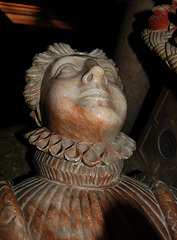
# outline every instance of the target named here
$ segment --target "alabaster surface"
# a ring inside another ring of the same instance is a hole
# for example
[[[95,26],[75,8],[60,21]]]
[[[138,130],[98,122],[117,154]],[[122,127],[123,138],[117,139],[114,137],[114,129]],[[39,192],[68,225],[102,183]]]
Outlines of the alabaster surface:
[[[47,52],[38,55],[34,58],[32,67],[27,72],[27,78],[28,84],[24,93],[27,103],[32,107],[35,112],[35,116],[40,124],[45,126],[50,130],[69,138],[73,138],[77,140],[91,142],[101,142],[114,141],[124,122],[127,110],[126,100],[122,91],[122,85],[116,68],[112,60],[109,60],[101,50],[97,49],[89,53],[82,53],[75,50],[71,49],[69,45],[63,44],[55,44],[48,48]],[[31,90],[34,93],[31,100]]]
[[[97,49],[89,53],[84,53],[73,50],[68,44],[56,43],[48,48],[46,52],[36,55],[33,60],[33,65],[27,72],[27,85],[24,92],[25,99],[31,110],[31,115],[36,121],[38,128],[26,134],[30,144],[36,148],[33,160],[38,172],[37,176],[26,179],[13,187],[5,178],[0,178],[0,239],[5,240],[67,240],[71,239],[76,240],[133,239],[137,240],[148,239],[172,239],[171,236],[177,237],[174,223],[177,210],[174,196],[165,184],[157,181],[147,185],[122,175],[123,161],[130,157],[135,149],[135,141],[119,131],[124,123],[127,109],[121,81],[113,61],[109,60],[101,50]]]

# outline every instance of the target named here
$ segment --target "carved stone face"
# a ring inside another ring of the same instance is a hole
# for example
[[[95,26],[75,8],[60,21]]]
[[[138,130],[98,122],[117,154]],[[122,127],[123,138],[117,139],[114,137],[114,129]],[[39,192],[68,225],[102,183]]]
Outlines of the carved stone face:
[[[48,68],[44,76],[41,88],[41,96],[40,105],[43,123],[51,130],[60,134],[66,137],[73,138],[80,141],[95,142],[103,142],[114,141],[124,122],[127,109],[126,100],[123,93],[115,83],[115,79],[118,77],[117,72],[113,64],[107,60],[98,59],[84,55],[80,56],[65,56],[54,61]]]

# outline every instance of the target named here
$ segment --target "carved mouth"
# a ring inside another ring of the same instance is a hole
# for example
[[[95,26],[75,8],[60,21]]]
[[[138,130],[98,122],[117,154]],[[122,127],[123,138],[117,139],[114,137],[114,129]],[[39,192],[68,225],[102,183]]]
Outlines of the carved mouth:
[[[104,99],[110,100],[110,95],[105,91],[101,89],[89,89],[84,91],[80,94],[80,98],[91,97],[99,98]]]

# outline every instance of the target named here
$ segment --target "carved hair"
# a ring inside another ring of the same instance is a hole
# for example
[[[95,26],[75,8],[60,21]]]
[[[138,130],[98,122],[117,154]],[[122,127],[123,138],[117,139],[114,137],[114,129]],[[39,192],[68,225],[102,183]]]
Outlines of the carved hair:
[[[32,66],[32,67],[27,70],[26,73],[26,80],[27,84],[24,91],[24,97],[26,102],[30,109],[32,109],[32,117],[36,118],[35,113],[35,112],[39,107],[40,95],[40,91],[42,80],[46,70],[48,67],[55,59],[66,56],[79,55],[84,55],[94,57],[94,58],[107,60],[113,64],[115,66],[114,62],[112,60],[108,59],[104,52],[100,49],[96,49],[89,53],[79,52],[77,50],[73,50],[68,44],[60,43],[53,43],[55,44],[49,46],[46,52],[40,53],[35,55],[33,59]],[[123,87],[121,79],[120,80],[119,76],[116,82],[122,91]],[[39,111],[38,110],[38,115],[40,115]],[[38,123],[37,119],[36,120]]]

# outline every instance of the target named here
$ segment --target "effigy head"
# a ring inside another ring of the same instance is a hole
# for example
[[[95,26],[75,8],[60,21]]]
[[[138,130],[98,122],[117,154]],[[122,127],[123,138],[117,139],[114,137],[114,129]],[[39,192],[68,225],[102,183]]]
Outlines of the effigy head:
[[[32,110],[32,115],[35,119],[38,125],[45,126],[50,130],[66,137],[82,141],[93,142],[105,142],[114,141],[124,122],[127,110],[126,100],[122,90],[122,83],[116,67],[112,60],[108,59],[102,50],[96,49],[90,53],[79,52],[72,49],[69,45],[61,43],[56,43],[48,47],[47,51],[39,54],[34,57],[32,67],[26,73],[27,85],[24,92],[25,99],[28,105]]]

